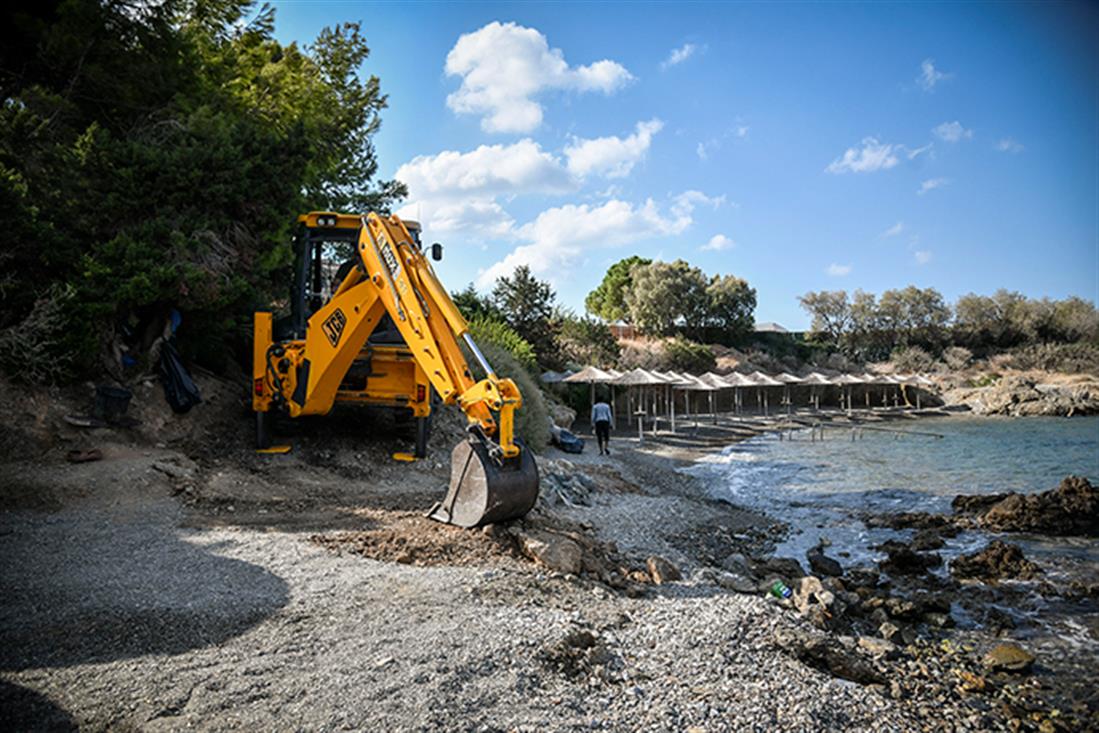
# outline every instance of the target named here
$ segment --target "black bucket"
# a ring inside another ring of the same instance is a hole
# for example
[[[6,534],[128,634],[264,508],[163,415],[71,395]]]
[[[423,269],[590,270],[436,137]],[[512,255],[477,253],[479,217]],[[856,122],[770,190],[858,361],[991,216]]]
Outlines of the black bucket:
[[[133,394],[131,390],[119,387],[104,385],[98,385],[96,391],[94,409],[93,413],[95,417],[108,423],[116,423],[126,416],[129,404]]]

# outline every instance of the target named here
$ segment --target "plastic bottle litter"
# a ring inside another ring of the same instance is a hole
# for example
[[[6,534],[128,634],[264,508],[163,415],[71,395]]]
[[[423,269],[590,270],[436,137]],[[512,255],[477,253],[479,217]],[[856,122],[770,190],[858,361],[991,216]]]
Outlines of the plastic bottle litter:
[[[774,597],[782,599],[790,598],[792,595],[792,589],[780,580],[776,580],[770,587],[770,592]]]

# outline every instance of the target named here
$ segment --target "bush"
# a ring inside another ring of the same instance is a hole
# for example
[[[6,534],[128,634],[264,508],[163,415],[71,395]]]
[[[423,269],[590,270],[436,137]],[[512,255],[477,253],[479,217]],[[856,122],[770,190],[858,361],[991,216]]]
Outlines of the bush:
[[[911,346],[906,348],[894,350],[891,360],[896,370],[900,372],[923,372],[928,371],[934,366],[934,359],[928,352],[917,346]]]
[[[947,367],[954,371],[961,371],[970,365],[972,361],[973,355],[970,350],[959,346],[952,346],[944,350],[943,355],[943,360]]]
[[[537,361],[533,347],[515,331],[502,321],[489,317],[478,317],[469,323],[470,334],[487,357],[486,346],[492,344],[504,350],[528,371],[532,373],[537,372]],[[490,363],[495,368],[495,362],[489,358]]]
[[[581,365],[592,365],[602,368],[610,368],[615,366],[621,354],[621,350],[618,343],[610,329],[605,323],[590,318],[569,316],[560,321],[558,340],[562,351],[568,361]]]
[[[523,404],[516,413],[516,433],[529,447],[537,452],[545,448],[549,440],[549,413],[545,398],[537,383],[528,370],[506,349],[492,342],[487,342],[479,345],[483,353],[495,370],[498,376],[513,379],[522,396]],[[478,378],[483,377],[478,367],[474,366],[475,372]]]
[[[696,343],[681,337],[677,337],[665,342],[665,349],[667,368],[677,371],[684,371],[692,373],[700,373],[712,370],[717,365],[711,347]]]
[[[1099,373],[1099,347],[1084,343],[1050,344],[1046,343],[1023,347],[1010,351],[1003,363],[1007,367],[1020,370],[1040,370],[1070,373]]]
[[[63,348],[64,335],[70,327],[71,319],[70,307],[74,296],[73,287],[54,285],[36,301],[28,316],[18,323],[0,331],[0,370],[16,381],[35,384],[59,382],[68,376],[72,358]]]

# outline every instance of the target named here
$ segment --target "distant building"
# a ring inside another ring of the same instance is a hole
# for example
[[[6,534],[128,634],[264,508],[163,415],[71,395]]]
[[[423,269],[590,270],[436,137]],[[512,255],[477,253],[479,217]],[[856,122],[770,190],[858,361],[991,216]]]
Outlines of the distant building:
[[[785,334],[789,333],[788,329],[775,322],[761,322],[756,324],[754,331],[757,333],[778,333]]]
[[[638,335],[637,330],[634,325],[623,321],[616,321],[608,324],[610,330],[616,340],[629,340],[636,339]]]

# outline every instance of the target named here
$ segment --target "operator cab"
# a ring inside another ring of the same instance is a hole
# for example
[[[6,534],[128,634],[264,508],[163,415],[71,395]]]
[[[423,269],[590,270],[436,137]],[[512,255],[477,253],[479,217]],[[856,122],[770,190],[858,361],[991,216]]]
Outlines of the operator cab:
[[[311,212],[298,217],[298,225],[294,235],[294,280],[290,300],[290,316],[277,319],[275,325],[276,339],[300,339],[305,337],[306,325],[310,317],[327,303],[350,271],[360,263],[356,250],[362,226],[362,216],[330,212]],[[387,314],[381,320],[367,343],[399,345],[404,343],[391,318]],[[422,248],[420,223],[401,219],[418,250]]]

